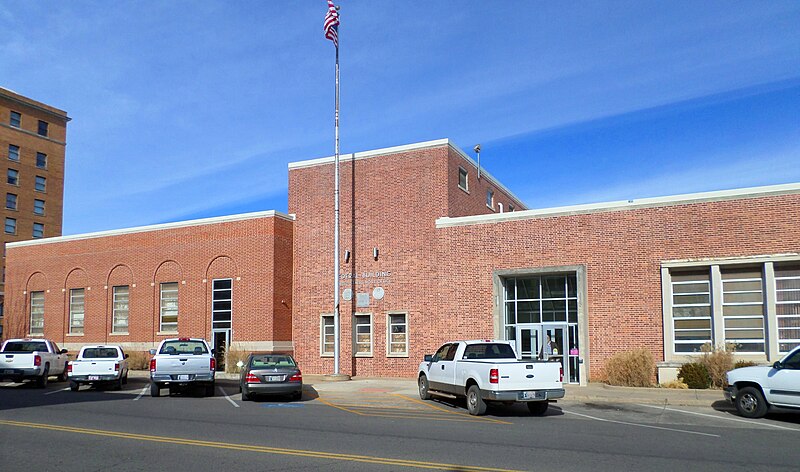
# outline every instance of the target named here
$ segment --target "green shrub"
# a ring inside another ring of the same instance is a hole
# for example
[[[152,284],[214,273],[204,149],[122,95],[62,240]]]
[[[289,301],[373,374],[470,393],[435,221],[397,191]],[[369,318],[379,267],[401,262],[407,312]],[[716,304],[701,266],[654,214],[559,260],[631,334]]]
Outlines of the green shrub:
[[[647,349],[641,348],[625,352],[619,353],[610,358],[606,365],[605,369],[607,382],[611,385],[639,387],[651,387],[655,369],[655,363],[652,355]]]
[[[746,367],[754,366],[758,365],[756,362],[743,360],[738,360],[740,361],[736,361],[734,365],[734,369],[736,369]]]
[[[708,370],[705,365],[699,362],[695,362],[682,365],[677,376],[683,383],[687,384],[688,388],[695,389],[707,389],[711,384],[711,379]]]
[[[708,343],[701,347],[702,356],[698,361],[705,366],[709,376],[711,388],[723,388],[726,384],[726,373],[734,368],[734,353],[735,349],[733,344],[727,344],[719,346],[714,346]]]

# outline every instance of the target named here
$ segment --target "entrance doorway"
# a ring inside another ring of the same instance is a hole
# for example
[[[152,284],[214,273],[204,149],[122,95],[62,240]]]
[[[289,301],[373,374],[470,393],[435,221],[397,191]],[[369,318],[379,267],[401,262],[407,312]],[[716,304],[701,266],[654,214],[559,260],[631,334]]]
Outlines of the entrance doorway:
[[[229,328],[224,330],[214,330],[212,333],[213,342],[212,347],[215,353],[214,355],[216,360],[217,371],[224,372],[226,367],[225,363],[227,348],[230,343],[230,332]]]
[[[563,368],[565,382],[572,383],[579,383],[579,358],[577,346],[577,326],[564,323],[538,323],[536,324],[521,324],[516,326],[516,349],[522,359],[536,359],[560,362]],[[544,347],[549,341],[550,349]]]

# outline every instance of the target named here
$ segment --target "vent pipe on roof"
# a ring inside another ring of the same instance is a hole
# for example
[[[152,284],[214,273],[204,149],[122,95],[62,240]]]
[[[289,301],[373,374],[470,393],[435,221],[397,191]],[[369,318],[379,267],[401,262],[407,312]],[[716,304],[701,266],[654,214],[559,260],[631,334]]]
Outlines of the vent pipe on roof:
[[[481,171],[480,162],[480,156],[481,146],[482,145],[478,144],[474,146],[474,151],[476,152],[477,156],[477,179],[480,180]]]

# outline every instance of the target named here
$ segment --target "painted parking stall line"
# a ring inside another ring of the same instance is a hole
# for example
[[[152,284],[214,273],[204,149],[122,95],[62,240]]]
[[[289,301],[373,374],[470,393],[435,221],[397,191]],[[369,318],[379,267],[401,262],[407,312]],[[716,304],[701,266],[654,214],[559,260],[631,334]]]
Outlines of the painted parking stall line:
[[[696,435],[720,438],[720,435],[695,431],[678,429],[652,425],[637,423],[622,421],[596,417],[580,413],[569,411],[562,409],[563,413],[582,417],[596,421],[611,423],[630,426],[674,432],[679,433]]]
[[[138,400],[145,394],[149,387],[150,386],[145,386],[133,400],[133,401],[137,401]]]
[[[800,429],[782,426],[769,423],[760,422],[760,421],[714,415],[705,413],[695,412],[683,410],[662,406],[639,404],[638,406],[655,409],[679,413],[696,416],[711,418],[722,420],[743,423],[758,426],[793,431],[800,431]]]
[[[63,392],[70,390],[69,386],[65,388],[59,389],[45,393],[44,395],[50,395],[58,393]]]
[[[224,396],[224,398],[236,408],[240,408],[240,405],[238,404],[233,400],[231,398],[220,385],[218,389]]]

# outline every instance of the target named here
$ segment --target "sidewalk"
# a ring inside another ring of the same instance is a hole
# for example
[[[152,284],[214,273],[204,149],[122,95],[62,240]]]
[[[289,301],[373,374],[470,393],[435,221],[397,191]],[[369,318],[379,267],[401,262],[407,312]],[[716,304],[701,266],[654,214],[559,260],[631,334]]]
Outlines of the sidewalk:
[[[686,406],[709,406],[719,401],[725,401],[721,390],[688,390],[656,388],[615,387],[600,383],[591,383],[587,386],[565,385],[566,393],[564,401],[574,401],[588,403],[635,403],[655,405]],[[418,389],[414,379],[356,377],[346,381],[329,381],[322,375],[304,375],[304,385],[320,393],[388,393],[418,396]],[[217,373],[216,378],[221,380],[238,381],[239,374]],[[131,371],[129,376],[139,378],[147,378],[150,373],[146,371]]]

